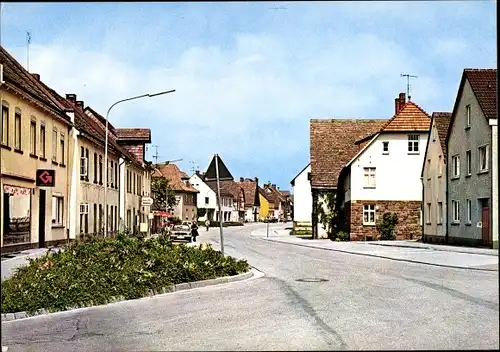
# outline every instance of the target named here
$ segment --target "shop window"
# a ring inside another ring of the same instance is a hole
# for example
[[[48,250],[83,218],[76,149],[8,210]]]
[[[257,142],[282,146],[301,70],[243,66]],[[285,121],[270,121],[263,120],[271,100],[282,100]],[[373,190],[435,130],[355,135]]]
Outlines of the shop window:
[[[24,243],[30,243],[31,215],[31,189],[6,185],[5,184],[3,190],[4,194],[2,214],[4,230],[3,241],[3,246],[8,245]]]

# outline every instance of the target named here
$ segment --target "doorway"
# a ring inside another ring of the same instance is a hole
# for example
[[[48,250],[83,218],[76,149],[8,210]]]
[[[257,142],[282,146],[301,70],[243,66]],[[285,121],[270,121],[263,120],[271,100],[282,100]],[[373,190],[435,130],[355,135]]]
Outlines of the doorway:
[[[490,214],[489,199],[482,199],[481,202],[481,212],[482,232],[482,236],[483,244],[488,246],[491,245],[490,228]]]
[[[45,229],[46,207],[46,190],[40,189],[39,206],[38,232],[38,242],[39,248],[44,248],[45,246]]]

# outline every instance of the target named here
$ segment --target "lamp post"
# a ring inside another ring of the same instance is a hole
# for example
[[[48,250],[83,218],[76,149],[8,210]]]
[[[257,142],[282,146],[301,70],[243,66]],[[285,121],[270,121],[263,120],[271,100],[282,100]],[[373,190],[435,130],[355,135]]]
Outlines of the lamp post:
[[[146,97],[150,97],[149,98],[165,94],[175,92],[175,90],[171,90],[167,91],[163,91],[158,93],[150,94],[145,94],[124,99],[118,101],[112,104],[109,108],[106,114],[105,133],[105,159],[104,163],[105,167],[104,179],[105,177],[104,184],[105,185],[104,192],[104,210],[105,214],[104,225],[105,237],[107,237],[108,230],[107,223],[107,218],[108,214],[107,209],[107,198],[108,176],[108,122],[109,114],[112,108],[118,104],[123,102],[142,98]]]

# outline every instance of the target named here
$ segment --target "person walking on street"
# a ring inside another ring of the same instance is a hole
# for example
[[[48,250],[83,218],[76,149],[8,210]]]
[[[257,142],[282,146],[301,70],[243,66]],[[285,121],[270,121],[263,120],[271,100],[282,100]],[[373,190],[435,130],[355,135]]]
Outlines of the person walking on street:
[[[196,242],[196,238],[199,234],[198,231],[198,227],[196,223],[197,222],[193,222],[191,226],[192,236],[194,242]]]
[[[208,219],[205,221],[206,231],[209,231],[210,222]]]

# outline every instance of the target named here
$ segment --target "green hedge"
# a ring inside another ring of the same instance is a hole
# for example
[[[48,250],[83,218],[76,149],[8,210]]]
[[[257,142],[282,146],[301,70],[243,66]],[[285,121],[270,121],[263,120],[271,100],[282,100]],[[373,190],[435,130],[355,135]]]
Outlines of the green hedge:
[[[290,232],[290,236],[291,235],[301,236],[312,235],[312,231],[310,230],[291,230]]]
[[[244,226],[244,223],[238,222],[223,222],[223,227],[238,226]],[[210,227],[220,227],[220,222],[218,221],[211,221],[210,223]]]
[[[51,312],[65,310],[71,307],[79,307],[109,303],[119,297],[123,299],[134,299],[149,295],[151,291],[159,292],[176,284],[239,274],[249,271],[250,267],[246,261],[224,256],[206,244],[194,247],[182,245],[173,245],[171,241],[163,237],[154,238],[143,241],[118,235],[118,239],[104,238],[94,238],[85,243],[71,244],[58,253],[47,252],[44,256],[34,259],[30,259],[28,265],[18,268],[14,276],[2,281],[1,294],[1,313],[8,313],[24,311],[32,313],[40,309],[45,309]]]

